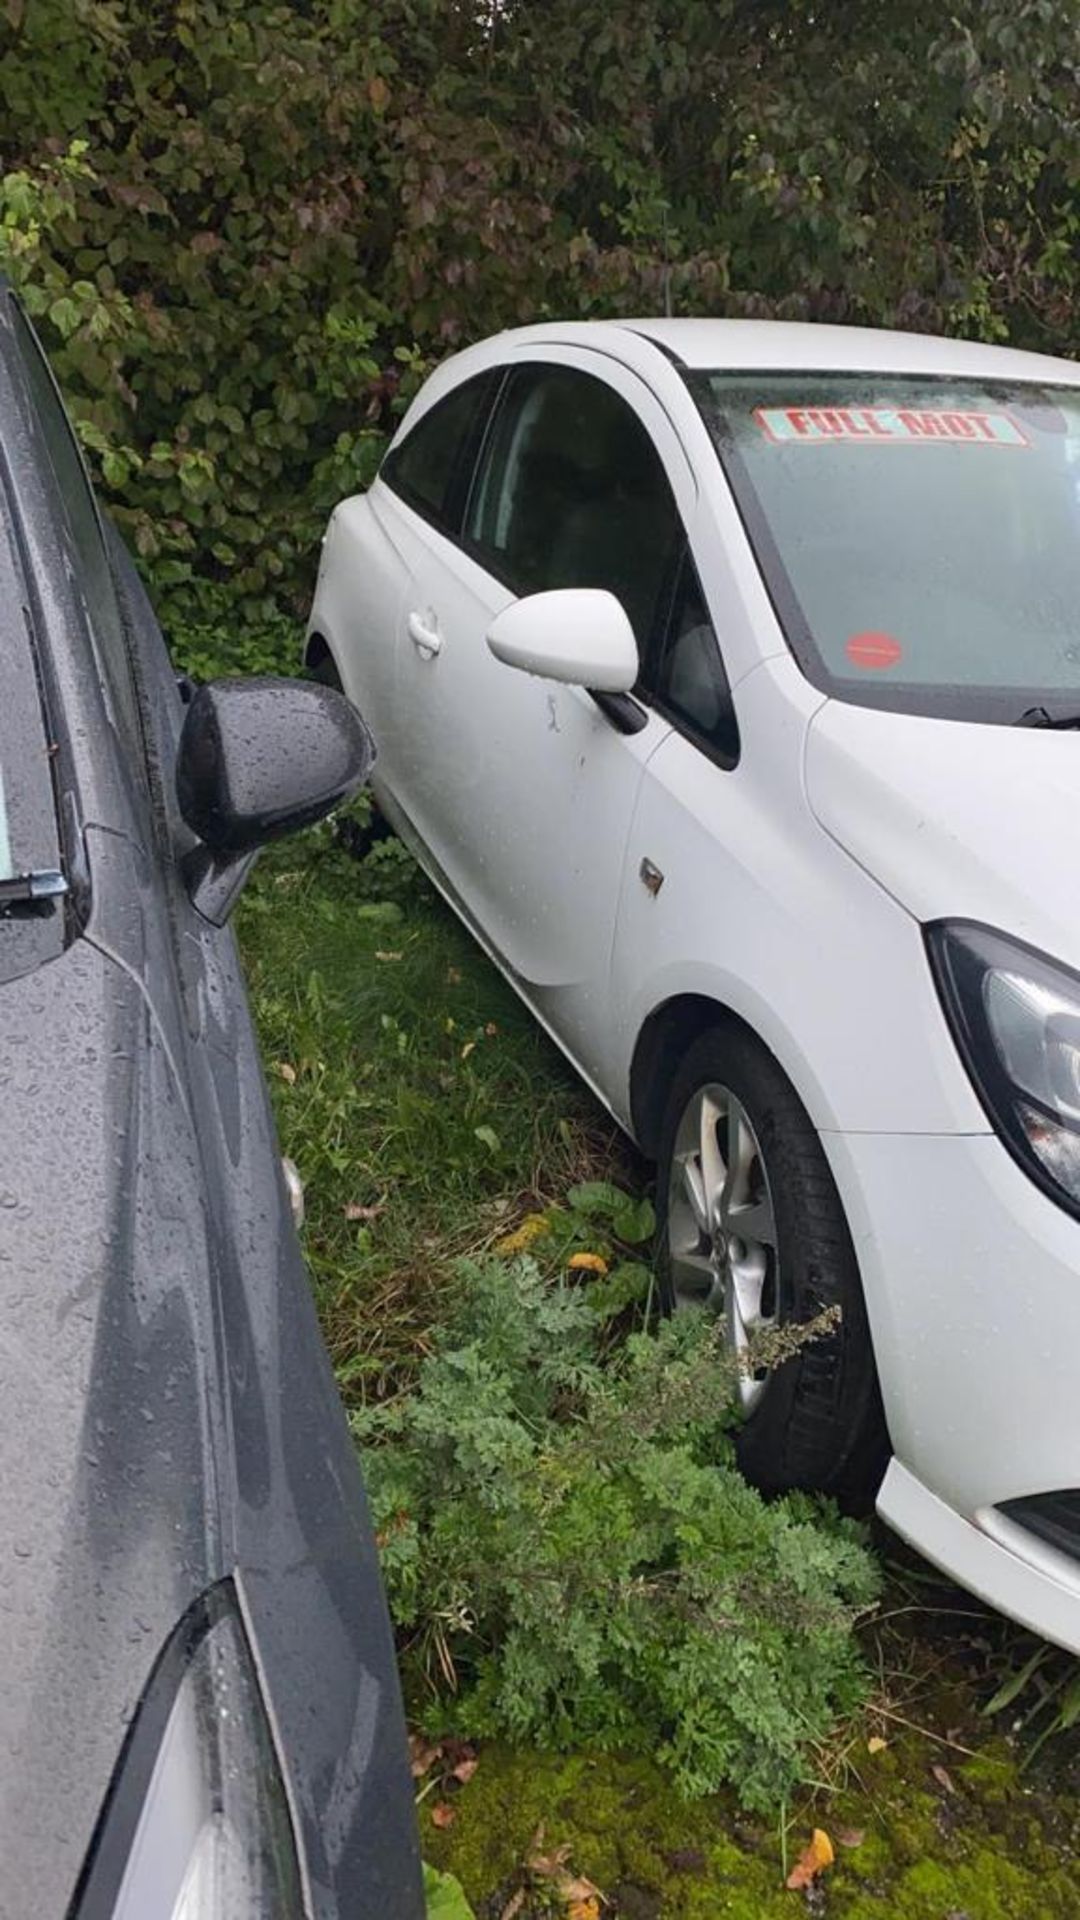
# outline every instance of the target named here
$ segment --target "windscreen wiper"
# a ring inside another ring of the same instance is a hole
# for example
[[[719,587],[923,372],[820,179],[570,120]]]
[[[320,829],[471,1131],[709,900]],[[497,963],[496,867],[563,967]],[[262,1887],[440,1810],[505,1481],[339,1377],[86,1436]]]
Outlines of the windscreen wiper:
[[[8,912],[11,908],[46,904],[68,892],[68,883],[64,875],[56,869],[40,869],[0,878],[0,913]]]
[[[1043,706],[1035,706],[1025,710],[1012,724],[1023,727],[1046,728],[1057,730],[1080,730],[1080,713],[1054,716]]]

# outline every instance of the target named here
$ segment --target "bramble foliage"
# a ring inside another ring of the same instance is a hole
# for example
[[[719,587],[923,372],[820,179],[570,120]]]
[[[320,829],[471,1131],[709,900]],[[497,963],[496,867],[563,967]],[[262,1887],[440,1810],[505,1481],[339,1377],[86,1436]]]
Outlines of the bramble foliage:
[[[588,1287],[546,1278],[533,1259],[471,1263],[462,1269],[456,1310],[422,1369],[417,1392],[356,1416],[392,1611],[405,1641],[405,1677],[435,1730],[449,1717],[456,1733],[506,1736],[564,1750],[585,1746],[653,1751],[687,1794],[705,1793],[730,1780],[750,1806],[773,1807],[803,1774],[808,1748],[860,1699],[864,1678],[850,1629],[875,1594],[878,1576],[853,1527],[801,1496],[766,1504],[738,1475],[726,1433],[732,1376],[715,1328],[690,1315],[607,1353]]]
[[[424,1888],[427,1920],[473,1920],[472,1910],[456,1878],[452,1875],[439,1872],[432,1866],[424,1865]]]
[[[824,8],[807,0],[543,0],[468,6],[452,0],[259,0],[8,0],[0,9],[0,255],[42,329],[108,498],[163,591],[199,615],[203,582],[230,581],[251,611],[306,598],[321,525],[333,500],[371,478],[389,426],[431,362],[468,340],[521,321],[662,310],[771,314],[959,331],[1060,352],[1074,348],[1079,270],[1080,22],[1076,0],[903,0],[886,11],[874,0]]]

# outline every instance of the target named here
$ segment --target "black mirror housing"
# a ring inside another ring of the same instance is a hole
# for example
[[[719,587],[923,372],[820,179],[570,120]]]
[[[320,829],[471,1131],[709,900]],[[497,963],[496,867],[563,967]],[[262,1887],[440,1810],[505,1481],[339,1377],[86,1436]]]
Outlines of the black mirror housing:
[[[197,688],[188,705],[179,743],[175,788],[182,817],[201,844],[186,859],[187,879],[196,907],[217,924],[222,924],[257,850],[264,844],[315,823],[361,787],[376,757],[371,733],[343,694],[320,684],[267,676],[219,680]]]

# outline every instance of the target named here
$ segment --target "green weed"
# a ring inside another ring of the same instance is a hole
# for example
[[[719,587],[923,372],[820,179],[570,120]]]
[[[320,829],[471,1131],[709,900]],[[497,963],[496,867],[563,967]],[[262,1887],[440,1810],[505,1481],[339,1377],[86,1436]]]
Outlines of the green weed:
[[[865,1672],[851,1629],[878,1592],[878,1574],[854,1526],[803,1496],[765,1503],[740,1477],[728,1442],[735,1363],[715,1322],[688,1315],[608,1347],[585,1266],[551,1279],[528,1255],[472,1262],[460,1268],[446,1318],[413,1392],[356,1416],[391,1607],[404,1639],[404,1670],[414,1706],[432,1732],[443,1732],[449,1712],[456,1734],[509,1737],[565,1753],[586,1747],[654,1753],[685,1794],[700,1795],[731,1781],[749,1806],[774,1807],[808,1774],[812,1750],[864,1696]]]
[[[380,842],[360,865],[343,851],[334,828],[328,827],[265,854],[240,905],[238,925],[284,1152],[296,1161],[308,1191],[305,1247],[339,1383],[350,1405],[393,1391],[411,1376],[442,1310],[448,1274],[456,1258],[483,1250],[582,1181],[633,1178],[630,1151],[557,1052],[432,892],[398,841]],[[573,1216],[580,1245],[589,1238],[582,1216]]]

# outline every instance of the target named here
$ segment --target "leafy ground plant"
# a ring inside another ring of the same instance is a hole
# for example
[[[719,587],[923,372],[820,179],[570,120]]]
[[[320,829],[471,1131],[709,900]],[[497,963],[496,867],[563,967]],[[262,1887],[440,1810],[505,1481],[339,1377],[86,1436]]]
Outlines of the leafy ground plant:
[[[801,1498],[765,1504],[735,1471],[725,1430],[732,1370],[714,1326],[688,1317],[604,1353],[604,1321],[587,1282],[547,1277],[533,1258],[469,1262],[460,1271],[455,1302],[413,1393],[357,1416],[392,1609],[404,1639],[407,1679],[415,1703],[432,1728],[445,1718],[449,1696],[458,1733],[505,1736],[567,1751],[583,1745],[653,1751],[686,1794],[704,1794],[730,1780],[750,1807],[775,1807],[804,1775],[806,1753],[864,1694],[864,1672],[851,1629],[878,1591],[876,1568],[850,1524]]]
[[[473,1912],[458,1881],[452,1874],[441,1872],[428,1864],[424,1866],[424,1887],[427,1920],[473,1920]]]

